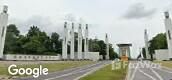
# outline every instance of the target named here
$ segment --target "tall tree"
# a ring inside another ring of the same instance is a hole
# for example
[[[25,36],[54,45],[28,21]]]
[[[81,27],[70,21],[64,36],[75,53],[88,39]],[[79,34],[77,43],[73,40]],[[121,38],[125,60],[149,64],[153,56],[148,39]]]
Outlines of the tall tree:
[[[27,34],[28,41],[24,44],[23,45],[24,50],[27,50],[25,52],[28,54],[44,54],[45,51],[47,51],[46,47],[44,46],[48,45],[46,43],[49,39],[49,38],[45,32],[40,31],[40,29],[36,26],[31,26]]]
[[[115,58],[119,58],[118,54],[115,52],[113,46],[112,48],[112,44],[110,44],[109,47],[109,55],[111,60],[114,60]]]
[[[149,51],[151,56],[151,60],[153,60],[153,54],[156,52],[153,52],[157,49],[167,49],[167,43],[166,34],[164,33],[159,33],[161,34],[157,34],[156,36],[152,38],[153,39],[149,41],[150,45],[149,47]]]
[[[39,36],[40,32],[41,32],[38,27],[33,25],[34,26],[31,26],[27,34],[27,37]]]
[[[51,42],[53,51],[57,53],[61,53],[62,51],[62,43],[59,38],[60,37],[58,33],[54,32],[53,32],[51,36]]]
[[[20,33],[16,26],[17,25],[11,24],[7,26],[7,30],[5,42],[4,53],[13,53],[17,52],[19,46],[18,46],[16,42],[19,36],[19,32]]]
[[[149,41],[150,43],[150,48],[149,46],[150,53],[154,53],[154,50],[159,49],[167,49],[167,43],[166,34],[164,33],[159,33],[161,34],[157,34],[154,38],[153,36],[153,39]]]

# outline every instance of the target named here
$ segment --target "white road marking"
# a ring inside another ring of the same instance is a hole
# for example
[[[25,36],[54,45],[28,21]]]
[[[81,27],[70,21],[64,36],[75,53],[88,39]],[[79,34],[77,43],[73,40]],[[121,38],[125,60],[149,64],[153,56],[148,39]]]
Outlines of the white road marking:
[[[153,73],[160,79],[158,80],[164,80],[156,71],[151,68],[150,68]]]
[[[85,69],[87,70],[76,71],[78,72],[73,72],[65,74],[58,76],[46,79],[43,80],[51,80],[63,77],[68,76],[70,75],[79,73],[91,70],[93,69]]]
[[[131,74],[131,79],[130,76],[128,80],[133,80],[135,76],[135,74],[139,65],[137,62],[137,65],[133,72],[132,76]]]
[[[154,77],[146,73],[139,69],[138,68],[139,72],[140,72],[144,74],[146,76],[153,80],[156,80]]]

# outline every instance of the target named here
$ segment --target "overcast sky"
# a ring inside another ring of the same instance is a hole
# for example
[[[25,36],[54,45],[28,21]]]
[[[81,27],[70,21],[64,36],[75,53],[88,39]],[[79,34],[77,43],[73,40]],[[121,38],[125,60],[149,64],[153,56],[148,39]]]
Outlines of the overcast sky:
[[[89,32],[90,38],[96,38],[104,40],[105,36],[105,33],[109,33],[108,34],[110,38],[110,43],[112,43],[113,44],[116,51],[118,50],[116,46],[115,45],[119,43],[131,43],[133,44],[131,53],[132,57],[136,57],[137,56],[139,51],[139,47],[143,47],[144,45],[144,29],[147,29],[149,34],[149,39],[150,39],[157,34],[163,32],[165,32],[165,28],[163,23],[164,15],[163,17],[163,12],[168,10],[172,15],[172,0],[0,0],[0,9],[6,3],[9,7],[9,24],[13,23],[17,25],[22,34],[25,34],[31,25],[36,25],[39,27],[50,34],[52,32],[57,32],[61,34],[63,29],[63,22],[66,21],[74,21],[76,24],[76,28],[78,27],[78,23],[88,23],[89,25]]]

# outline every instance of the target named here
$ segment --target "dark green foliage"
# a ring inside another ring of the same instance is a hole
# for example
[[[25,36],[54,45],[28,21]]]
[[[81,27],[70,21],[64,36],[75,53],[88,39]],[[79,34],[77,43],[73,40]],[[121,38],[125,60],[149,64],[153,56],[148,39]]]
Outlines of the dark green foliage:
[[[146,52],[145,48],[142,48],[142,53],[144,58],[146,58]]]
[[[51,38],[51,42],[52,48],[50,49],[54,49],[51,51],[58,53],[62,53],[62,41],[58,38],[60,37],[58,33],[54,32],[53,34],[52,32]]]
[[[31,26],[27,34],[25,35],[20,35],[20,33],[16,26],[14,24],[10,24],[7,29],[6,40],[5,44],[5,48],[4,52],[10,54],[8,53],[15,54],[28,54],[45,55],[54,55],[61,54],[62,52],[62,41],[58,33],[54,32],[49,36],[45,33],[47,32],[42,31],[36,26]],[[90,39],[89,42],[89,51],[96,52],[100,52],[100,55],[106,55],[106,45],[104,41],[102,40],[94,39]],[[113,47],[112,49],[112,45],[110,45],[110,58],[113,59],[118,57],[117,53],[115,53]],[[75,52],[77,52],[77,48],[78,44],[77,40],[78,36],[76,32],[75,33]],[[68,45],[68,53],[70,53],[70,45]],[[82,49],[84,52],[84,38],[83,41],[83,45]]]
[[[154,50],[159,49],[167,49],[167,45],[166,34],[162,33],[159,34],[158,34],[154,37],[153,38],[153,39],[149,41],[150,43],[150,49],[149,47],[150,53],[154,53]]]
[[[115,52],[112,46],[113,45],[110,45],[109,50],[110,59],[113,60],[116,58],[119,58],[118,54]]]
[[[5,44],[5,48],[4,53],[19,54],[30,54],[45,55],[43,54],[47,55],[49,54],[53,55],[57,55],[57,53],[61,53],[61,42],[59,38],[59,34],[54,32],[55,33],[52,33],[51,37],[47,36],[47,34],[39,29],[37,26],[31,26],[27,34],[25,35],[27,36],[21,35],[20,35],[19,31],[18,31],[16,26],[13,24],[12,24],[8,26],[7,31]]]
[[[8,27],[6,35],[6,40],[5,38],[6,41],[4,49],[4,50],[5,55],[7,53],[16,53],[17,49],[18,51],[19,46],[17,45],[17,41],[19,36],[19,32],[20,33],[16,26],[13,24],[12,24],[7,27],[7,29]],[[10,52],[7,52],[8,51]]]

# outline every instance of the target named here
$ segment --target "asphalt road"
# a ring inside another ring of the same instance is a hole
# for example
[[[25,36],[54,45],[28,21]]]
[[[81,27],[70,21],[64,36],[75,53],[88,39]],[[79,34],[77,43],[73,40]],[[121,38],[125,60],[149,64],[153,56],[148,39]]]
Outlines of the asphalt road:
[[[105,65],[111,63],[108,61],[101,61],[99,62],[98,62],[94,64],[84,66],[80,67],[73,68],[71,69],[67,69],[63,71],[61,71],[50,73],[47,75],[42,75],[37,78],[29,77],[25,77],[17,79],[18,80],[75,80],[81,76],[86,74],[87,73],[95,71],[95,70],[100,68],[104,66]]]
[[[172,80],[172,69],[166,68],[168,67],[159,66],[159,64],[157,64],[145,61],[141,62],[140,61],[136,61],[134,62],[130,62],[130,67],[128,71],[128,73],[127,80]],[[146,63],[148,65],[143,65]]]

